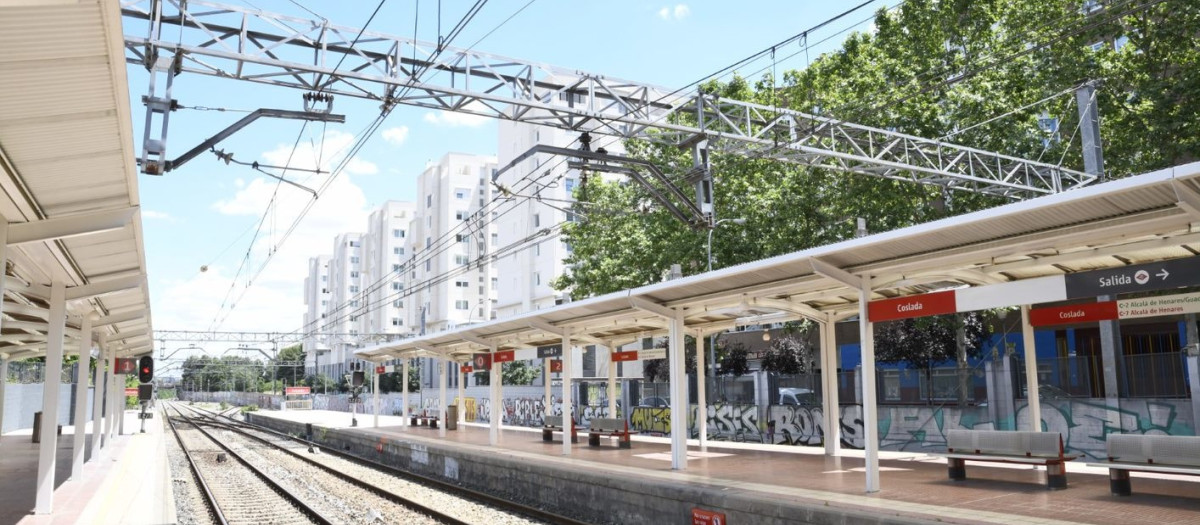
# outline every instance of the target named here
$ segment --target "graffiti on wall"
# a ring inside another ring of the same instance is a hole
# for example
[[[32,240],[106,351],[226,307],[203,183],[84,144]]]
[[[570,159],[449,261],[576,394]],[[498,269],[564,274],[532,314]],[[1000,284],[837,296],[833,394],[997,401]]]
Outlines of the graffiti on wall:
[[[1186,416],[1191,414],[1190,400],[1153,400],[1121,399],[1118,407],[1110,407],[1101,399],[1082,399],[1078,400],[1043,401],[1041,415],[1043,431],[1061,432],[1066,451],[1081,453],[1091,458],[1102,458],[1106,457],[1105,442],[1106,436],[1111,433],[1125,433],[1155,435],[1195,435],[1195,422]],[[1028,404],[1018,407],[1016,419],[1019,430],[1029,430],[1028,417]]]
[[[503,398],[502,423],[506,425],[537,427],[542,426],[546,408],[545,398]],[[474,422],[489,422],[491,415],[491,398],[466,398],[469,407],[474,407],[468,414],[474,414]],[[574,407],[579,426],[585,427],[589,425],[592,418],[608,417],[608,407],[589,405],[582,407]],[[552,396],[550,400],[550,416],[562,416],[562,405],[561,400]]]
[[[709,436],[716,440],[745,440],[766,442],[765,429],[760,425],[759,406],[752,405],[716,404],[707,406],[705,420],[709,430]],[[671,429],[670,416],[670,409],[663,407],[634,407],[629,422],[630,429],[638,432],[654,434],[669,434]],[[688,427],[689,435],[693,437],[699,436],[699,428],[696,423],[699,411],[698,405],[689,405]]]

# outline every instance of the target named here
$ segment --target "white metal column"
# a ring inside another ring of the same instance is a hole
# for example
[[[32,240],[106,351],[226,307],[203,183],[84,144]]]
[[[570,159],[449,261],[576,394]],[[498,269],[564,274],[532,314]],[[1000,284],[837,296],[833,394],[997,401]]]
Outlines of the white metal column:
[[[80,337],[77,366],[75,399],[74,428],[72,447],[73,458],[71,476],[71,480],[78,480],[82,474],[84,459],[84,444],[86,440],[87,416],[87,399],[88,381],[91,357],[92,337],[91,331],[92,325],[98,319],[98,315],[92,311],[83,316],[80,326]]]
[[[668,359],[669,363],[669,391],[671,392],[670,409],[672,470],[685,470],[687,457],[687,421],[688,399],[687,380],[685,360],[685,325],[682,310],[676,310],[670,319]]]
[[[617,418],[616,402],[617,402],[616,378],[617,370],[617,363],[612,361],[612,353],[619,350],[615,343],[610,341],[607,345],[608,352],[607,353],[608,365],[607,380],[608,402],[608,418]],[[625,419],[623,414],[620,419]]]
[[[562,383],[563,437],[563,455],[570,455],[572,445],[571,432],[574,428],[575,420],[572,399],[573,348],[569,332],[564,331],[562,338],[562,358],[563,362]]]
[[[107,415],[104,444],[107,446],[111,444],[115,434],[117,418],[121,417],[117,414],[118,399],[123,400],[123,393],[118,393],[117,388],[117,382],[122,376],[115,373],[115,356],[116,352],[110,349],[107,353],[107,368],[109,372],[106,383]],[[107,340],[104,341],[107,346]]]
[[[409,378],[410,358],[404,358],[402,365],[402,412],[402,426],[407,426],[410,424],[409,403]]]
[[[836,326],[833,315],[828,315],[825,321],[821,322],[821,333],[820,340],[821,344],[823,403],[824,419],[823,417],[825,454],[829,456],[840,456],[840,442],[841,438],[840,423],[840,412],[837,367],[837,347],[835,338]]]
[[[2,426],[4,418],[4,411],[5,395],[7,380],[9,365],[9,359],[6,353],[0,356],[0,426]],[[2,262],[2,257],[0,257],[0,262]],[[0,249],[2,249],[2,245],[0,245]]]
[[[466,422],[465,413],[466,404],[465,401],[465,385],[467,378],[467,374],[462,371],[462,364],[457,362],[453,362],[453,368],[458,378],[458,392],[456,405],[458,406],[456,422],[461,424]]]
[[[696,356],[697,362],[696,367],[697,373],[698,397],[697,401],[698,405],[698,413],[695,420],[699,430],[699,444],[701,452],[707,452],[707,436],[708,432],[707,423],[706,370],[705,358],[706,352],[704,345],[704,333],[698,330],[693,334],[696,341]]]
[[[104,337],[101,334],[96,360],[93,396],[91,459],[93,461],[97,459],[101,448],[103,431],[103,415],[104,411],[103,402],[107,381],[107,374],[105,366],[107,355]]]
[[[1022,329],[1026,376],[1026,396],[1029,416],[1028,429],[1021,429],[1036,432],[1042,432],[1039,387],[1039,379],[1037,373],[1036,352],[1034,331],[1030,321],[1030,305],[1021,305],[1022,317]],[[1018,420],[1017,424],[1019,429],[1020,424]]]
[[[55,280],[51,283],[50,294],[47,339],[47,347],[45,360],[42,415],[40,432],[41,437],[36,485],[35,514],[43,515],[52,513],[55,479],[58,435],[57,437],[58,404],[63,356],[66,314],[65,287],[63,282]]]
[[[378,429],[379,425],[380,399],[379,392],[379,375],[375,369],[379,364],[372,362],[370,366],[372,367],[372,387],[374,411],[373,420],[373,427]]]
[[[502,380],[501,363],[496,362],[495,357],[498,347],[496,344],[492,344],[489,349],[491,360],[491,369],[489,375],[490,380],[489,384],[490,396],[489,425],[489,444],[492,446],[498,446],[500,439],[501,407],[502,399],[501,394]]]
[[[438,428],[438,433],[439,437],[445,437],[448,418],[447,389],[448,380],[447,373],[447,359],[443,356],[439,356],[437,360],[439,399],[440,420],[442,424]]]
[[[862,276],[862,287],[859,291],[859,319],[862,356],[864,442],[866,453],[866,492],[872,493],[880,491],[879,466],[879,445],[875,359],[873,325],[869,320],[868,309],[871,293],[871,276]]]
[[[548,357],[543,359],[544,381],[544,416],[553,416],[552,405],[552,381],[550,369],[552,358]]]

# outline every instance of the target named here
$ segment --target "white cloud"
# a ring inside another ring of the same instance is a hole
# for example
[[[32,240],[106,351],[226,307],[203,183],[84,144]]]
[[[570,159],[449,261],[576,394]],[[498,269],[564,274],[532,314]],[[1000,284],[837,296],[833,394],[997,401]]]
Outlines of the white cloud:
[[[658,12],[658,16],[662,19],[667,21],[680,20],[690,15],[690,9],[688,5],[684,4],[678,4],[673,7],[669,6],[662,7]]]
[[[168,222],[175,222],[176,219],[168,213],[145,209],[142,209],[142,219],[161,220]]]
[[[446,111],[440,111],[426,113],[423,118],[425,122],[436,125],[441,125],[453,127],[478,127],[483,125],[490,121],[490,117],[466,113]],[[464,109],[477,112],[490,112],[489,108],[480,102],[473,102],[466,105]]]
[[[384,140],[393,145],[400,145],[405,142],[409,134],[410,129],[406,126],[399,126],[386,129],[381,133]]]
[[[282,236],[304,207],[312,201],[312,194],[265,177],[248,180],[230,197],[214,203],[213,208],[220,214],[243,218],[245,227],[251,227],[267,212],[268,218],[258,235],[242,273],[232,285],[234,274],[246,250],[244,239],[205,272],[199,272],[185,280],[159,283],[166,299],[155,305],[155,325],[178,329],[207,330],[216,315],[222,330],[289,331],[300,327],[303,322],[303,285],[309,258],[332,251],[334,238],[338,233],[364,231],[369,210],[367,197],[349,176],[354,173],[374,173],[379,169],[368,161],[352,161],[345,172],[332,181],[291,235],[280,245]],[[355,136],[331,130],[326,135],[323,156],[319,147],[301,143],[292,157],[292,167],[332,169],[339,159],[329,156],[353,143]],[[292,144],[281,144],[260,156],[265,164],[284,165],[292,152]],[[288,178],[315,191],[330,175],[298,172],[288,173]],[[228,291],[230,296],[224,309],[219,309]],[[275,203],[268,208],[272,195],[276,195]],[[269,263],[258,273],[273,250]],[[245,284],[253,278],[251,286]]]

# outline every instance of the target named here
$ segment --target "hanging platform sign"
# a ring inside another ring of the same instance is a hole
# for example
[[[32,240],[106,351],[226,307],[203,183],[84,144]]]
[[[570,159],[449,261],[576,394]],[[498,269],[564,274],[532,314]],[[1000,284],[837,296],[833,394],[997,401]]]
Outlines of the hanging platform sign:
[[[551,345],[549,346],[541,346],[537,348],[537,357],[541,358],[562,357],[562,345]]]
[[[478,353],[473,355],[473,365],[475,369],[486,370],[491,367],[492,359],[491,354],[485,353]]]
[[[114,374],[133,374],[137,372],[138,365],[136,358],[116,358],[114,365]]]
[[[285,395],[307,395],[311,394],[311,387],[303,386],[305,387],[285,387],[284,391]]]
[[[1117,303],[1112,301],[1089,303],[1056,307],[1032,309],[1030,313],[1030,325],[1037,327],[1042,326],[1111,320],[1118,319],[1118,312]]]
[[[1121,319],[1125,319],[1196,313],[1200,313],[1200,293],[1188,293],[1172,295],[1121,300],[1117,301],[1118,314]]]
[[[460,372],[464,374],[472,373],[473,369],[471,365],[463,365],[461,366],[460,367]]]
[[[639,351],[638,356],[641,360],[666,359],[667,355],[667,349],[663,348],[653,348]]]
[[[494,361],[498,363],[510,362],[515,361],[515,351],[509,350],[511,351],[506,351],[496,352],[494,355]]]
[[[623,352],[611,352],[611,362],[638,361],[638,351],[627,351]]]
[[[550,361],[550,373],[561,373],[563,370],[563,361],[559,359],[554,359]]]
[[[955,290],[925,294],[868,302],[868,317],[871,322],[877,322],[952,313],[957,312]]]
[[[382,374],[386,373],[386,367],[381,365],[375,368],[375,373],[378,374]]]
[[[1088,271],[1065,275],[1066,289],[1069,298],[1078,298],[1127,293],[1200,285],[1200,256],[1150,263],[1133,265],[1112,269]]]

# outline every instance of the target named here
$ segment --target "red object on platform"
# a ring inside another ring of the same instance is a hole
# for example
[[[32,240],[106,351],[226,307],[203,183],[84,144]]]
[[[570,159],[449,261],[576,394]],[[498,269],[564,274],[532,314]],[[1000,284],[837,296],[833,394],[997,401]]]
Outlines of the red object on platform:
[[[1105,302],[1087,303],[1056,307],[1032,309],[1030,313],[1030,325],[1035,326],[1042,326],[1111,320],[1118,319],[1118,310],[1116,301],[1103,301]]]
[[[955,291],[940,292],[873,301],[868,304],[868,317],[870,322],[877,322],[952,313],[957,311]]]

